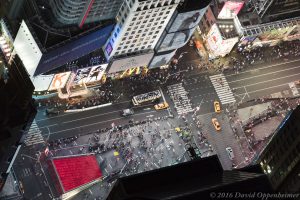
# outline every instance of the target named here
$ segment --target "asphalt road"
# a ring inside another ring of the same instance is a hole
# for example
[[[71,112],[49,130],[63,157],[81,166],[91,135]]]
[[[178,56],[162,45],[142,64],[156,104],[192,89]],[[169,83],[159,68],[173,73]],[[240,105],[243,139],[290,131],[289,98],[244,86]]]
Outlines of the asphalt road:
[[[160,117],[168,115],[168,111],[166,110],[156,111],[154,108],[154,104],[148,104],[140,106],[133,107],[134,113],[132,116],[125,117],[121,116],[121,110],[128,108],[132,108],[131,102],[129,101],[114,104],[110,106],[79,112],[70,113],[66,113],[52,117],[48,117],[44,115],[44,110],[39,110],[36,121],[43,135],[51,140],[90,132],[100,129],[107,128],[111,128],[111,124],[120,125],[128,123],[131,118],[135,121],[140,121],[148,118],[149,117]]]

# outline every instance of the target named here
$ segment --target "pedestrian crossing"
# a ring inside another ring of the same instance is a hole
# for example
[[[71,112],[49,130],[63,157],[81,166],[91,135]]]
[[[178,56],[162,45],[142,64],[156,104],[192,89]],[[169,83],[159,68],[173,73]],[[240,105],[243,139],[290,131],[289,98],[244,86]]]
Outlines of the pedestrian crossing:
[[[44,141],[42,134],[41,136],[41,131],[38,126],[35,120],[34,120],[31,125],[31,126],[28,131],[25,137],[24,143],[27,147],[28,146],[36,144],[43,143]]]
[[[221,104],[227,104],[236,102],[236,99],[235,99],[230,87],[229,86],[225,77],[224,74],[217,74],[219,75],[214,75],[209,77],[213,85],[218,96],[220,100]]]
[[[184,88],[181,82],[177,84],[174,84],[167,87],[171,98],[174,103],[175,107],[176,110],[179,115],[194,111],[193,110],[192,107],[190,100],[187,95],[187,91]]]

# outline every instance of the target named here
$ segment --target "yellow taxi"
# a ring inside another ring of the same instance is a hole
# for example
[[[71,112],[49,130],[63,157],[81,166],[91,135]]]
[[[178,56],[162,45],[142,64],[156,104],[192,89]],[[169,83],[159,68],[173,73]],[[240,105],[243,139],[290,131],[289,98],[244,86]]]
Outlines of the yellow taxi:
[[[220,103],[218,101],[214,101],[214,108],[216,113],[220,113],[221,111]]]
[[[177,127],[175,129],[176,132],[181,132],[181,128]]]
[[[169,104],[166,102],[164,102],[162,103],[157,104],[153,107],[157,110],[160,110],[165,109],[169,107]]]
[[[216,130],[219,131],[221,130],[221,128],[220,124],[217,119],[218,118],[212,118],[212,123]]]

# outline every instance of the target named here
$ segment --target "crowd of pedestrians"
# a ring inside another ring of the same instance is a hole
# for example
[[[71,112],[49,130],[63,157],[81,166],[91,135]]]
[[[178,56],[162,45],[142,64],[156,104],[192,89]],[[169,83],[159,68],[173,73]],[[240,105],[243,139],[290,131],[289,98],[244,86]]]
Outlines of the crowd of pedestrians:
[[[56,98],[44,100],[37,100],[40,106],[52,106],[56,107],[62,105],[68,105],[69,109],[88,107],[116,101],[122,97],[132,98],[132,96],[155,90],[162,84],[168,83],[169,84],[182,81],[184,74],[179,72],[181,69],[173,61],[168,69],[151,69],[147,74],[127,76],[121,79],[114,80],[108,77],[106,83],[99,86],[95,89],[101,92],[101,96],[99,94],[92,98],[87,99],[83,98],[80,100],[72,101],[72,99],[62,100]],[[209,69],[213,67],[221,71],[225,69],[233,70],[238,73],[245,68],[259,62],[271,62],[275,60],[284,58],[286,59],[300,55],[300,41],[287,41],[279,44],[279,45],[272,47],[259,47],[250,49],[244,48],[237,48],[235,56],[228,56],[228,65],[232,67],[228,68],[224,63],[218,62],[217,64],[208,62],[204,62],[195,67],[189,65],[187,70],[191,71],[196,70]],[[97,57],[92,59],[91,62],[97,61]]]

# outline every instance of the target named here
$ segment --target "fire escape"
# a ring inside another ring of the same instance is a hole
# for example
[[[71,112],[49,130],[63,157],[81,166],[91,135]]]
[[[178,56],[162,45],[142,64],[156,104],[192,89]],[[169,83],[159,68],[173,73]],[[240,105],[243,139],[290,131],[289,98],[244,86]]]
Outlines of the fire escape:
[[[256,11],[259,16],[260,17],[262,18],[265,14],[268,9],[272,4],[275,1],[273,0],[251,0],[251,2]]]

